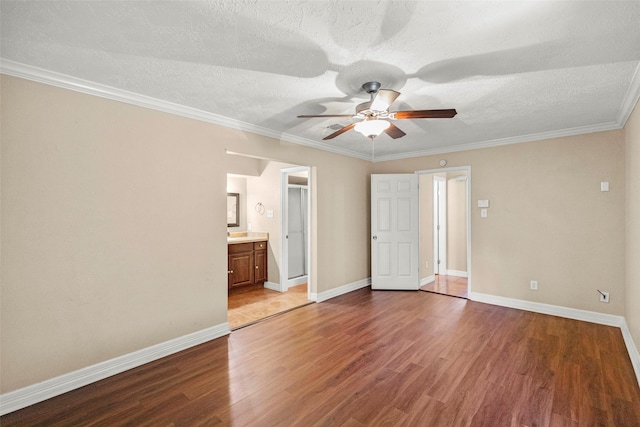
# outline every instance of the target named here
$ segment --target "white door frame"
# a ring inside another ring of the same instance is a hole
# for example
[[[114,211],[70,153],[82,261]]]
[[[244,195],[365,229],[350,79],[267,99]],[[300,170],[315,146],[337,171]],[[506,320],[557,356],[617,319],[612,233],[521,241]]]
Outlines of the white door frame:
[[[472,205],[471,200],[471,181],[472,177],[471,172],[471,166],[460,166],[456,167],[443,168],[435,169],[421,170],[414,172],[417,174],[431,174],[451,172],[465,171],[467,176],[466,185],[467,215],[466,219],[467,235],[467,272],[468,276],[467,280],[468,286],[468,295],[470,296],[472,292],[472,257],[471,252],[472,244],[471,235],[472,237],[471,226],[471,209]]]
[[[446,274],[447,268],[447,241],[446,237],[447,233],[447,193],[446,178],[437,176],[433,176],[433,197],[434,201],[433,208],[433,229],[434,265],[434,274]]]
[[[294,167],[286,168],[281,169],[281,198],[281,241],[280,274],[280,291],[285,292],[288,290],[288,242],[287,238],[288,232],[288,190],[289,186],[288,179],[289,174],[301,172],[307,172],[307,207],[306,211],[307,219],[307,223],[311,228],[311,191],[312,187],[311,174],[311,167],[307,166],[298,166]],[[311,272],[311,236],[310,229],[306,229],[306,257],[308,274],[307,277],[307,298],[312,301],[312,282],[313,278]]]

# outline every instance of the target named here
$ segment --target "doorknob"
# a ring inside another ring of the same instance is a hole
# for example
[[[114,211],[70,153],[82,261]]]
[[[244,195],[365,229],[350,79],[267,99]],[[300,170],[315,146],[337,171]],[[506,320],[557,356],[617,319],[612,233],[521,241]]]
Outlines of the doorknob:
[[[377,240],[377,236],[375,234],[373,237],[373,240]]]

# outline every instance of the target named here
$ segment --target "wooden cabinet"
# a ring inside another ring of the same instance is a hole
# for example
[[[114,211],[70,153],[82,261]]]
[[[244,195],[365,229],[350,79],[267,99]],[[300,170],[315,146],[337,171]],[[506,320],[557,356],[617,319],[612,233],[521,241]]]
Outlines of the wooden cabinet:
[[[268,279],[267,270],[267,241],[261,241],[259,242],[253,242],[230,244],[228,246],[228,285],[229,289],[236,287],[263,283]]]
[[[256,283],[264,283],[267,279],[267,257],[266,242],[254,242],[254,252],[255,274],[254,278]]]

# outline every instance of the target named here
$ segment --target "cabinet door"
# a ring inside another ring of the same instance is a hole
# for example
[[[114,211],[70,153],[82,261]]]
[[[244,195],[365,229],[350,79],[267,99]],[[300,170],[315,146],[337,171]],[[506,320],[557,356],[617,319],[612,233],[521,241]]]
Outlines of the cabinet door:
[[[259,283],[263,282],[267,280],[267,250],[257,250],[254,252],[255,260],[255,282]]]
[[[228,265],[229,277],[229,287],[249,285],[254,283],[254,257],[252,252],[241,253],[229,255]]]

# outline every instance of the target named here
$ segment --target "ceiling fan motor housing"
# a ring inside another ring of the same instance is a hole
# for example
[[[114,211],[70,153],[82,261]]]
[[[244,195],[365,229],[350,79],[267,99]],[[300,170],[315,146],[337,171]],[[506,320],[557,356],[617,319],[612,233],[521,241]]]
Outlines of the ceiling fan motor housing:
[[[373,82],[368,82],[363,84],[362,87],[366,93],[370,94],[373,98],[373,95],[379,90],[381,86],[381,82],[371,81]]]

